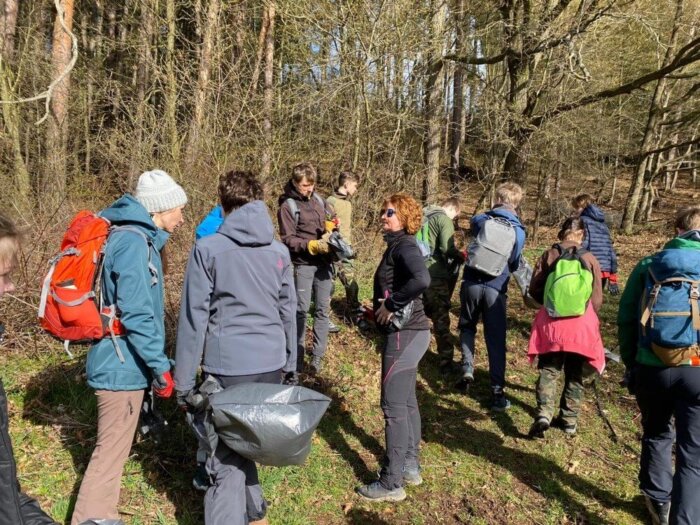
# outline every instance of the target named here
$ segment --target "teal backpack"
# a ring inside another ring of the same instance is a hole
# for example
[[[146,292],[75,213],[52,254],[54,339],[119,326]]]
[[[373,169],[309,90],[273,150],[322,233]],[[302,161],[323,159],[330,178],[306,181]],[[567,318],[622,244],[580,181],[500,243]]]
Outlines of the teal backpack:
[[[552,265],[545,284],[544,297],[544,306],[550,317],[557,318],[582,316],[585,312],[592,293],[593,275],[587,263],[582,260],[582,256],[589,252],[575,247],[564,249],[558,244],[552,246],[558,250],[559,256]]]

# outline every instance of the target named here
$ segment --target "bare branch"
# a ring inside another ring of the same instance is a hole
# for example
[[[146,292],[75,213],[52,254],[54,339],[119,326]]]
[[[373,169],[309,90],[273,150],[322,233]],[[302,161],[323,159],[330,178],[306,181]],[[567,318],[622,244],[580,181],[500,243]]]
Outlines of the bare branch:
[[[76,63],[78,58],[78,40],[74,33],[69,30],[65,22],[65,12],[61,4],[61,0],[53,0],[57,11],[58,19],[63,29],[71,38],[72,43],[71,52],[71,60],[67,66],[58,77],[53,80],[45,91],[32,97],[24,98],[16,100],[0,100],[0,104],[15,104],[26,103],[41,100],[45,100],[45,110],[44,115],[34,124],[39,125],[48,119],[50,112],[50,105],[54,90],[72,70]]]

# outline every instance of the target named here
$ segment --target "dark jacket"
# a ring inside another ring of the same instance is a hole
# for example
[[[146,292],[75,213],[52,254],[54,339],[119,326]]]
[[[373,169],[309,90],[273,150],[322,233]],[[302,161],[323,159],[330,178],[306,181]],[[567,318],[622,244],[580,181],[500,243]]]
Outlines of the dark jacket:
[[[116,226],[129,226],[138,229],[149,239],[149,243],[140,235],[131,231],[118,231],[111,234],[106,244],[102,277],[102,292],[105,305],[116,304],[119,318],[126,331],[124,336],[117,338],[125,363],[121,362],[111,339],[107,337],[93,344],[87,356],[86,368],[88,383],[92,388],[113,391],[134,391],[149,387],[153,377],[157,377],[170,370],[170,362],[165,353],[163,274],[160,252],[169,236],[167,232],[157,227],[147,211],[133,196],[126,194],[99,214]]]
[[[557,260],[560,255],[559,251],[553,246],[541,256],[536,265],[529,286],[529,293],[540,304],[544,304],[544,295],[545,285],[553,264]],[[590,252],[586,252],[581,258],[588,266],[593,274],[592,293],[590,300],[591,304],[596,312],[600,310],[603,300],[602,282],[600,265],[596,259]],[[558,243],[565,250],[578,245],[571,241],[563,241]]]
[[[661,367],[665,366],[652,350],[642,345],[639,337],[641,310],[641,300],[645,293],[645,284],[649,268],[652,262],[652,254],[639,261],[631,273],[626,283],[624,291],[620,299],[617,321],[618,327],[618,339],[621,357],[627,367],[632,367],[635,362],[643,365]],[[674,238],[665,244],[664,249],[700,250],[700,231],[695,230]]]
[[[586,237],[582,245],[583,248],[590,251],[596,258],[599,261],[602,271],[617,274],[617,256],[613,247],[609,229],[605,222],[604,213],[597,206],[590,204],[581,212],[580,217],[583,221],[585,225]]]
[[[177,340],[175,380],[177,391],[189,391],[194,385],[196,372],[203,355],[202,370],[216,375],[233,376],[260,374],[277,370],[292,371],[296,369],[296,294],[291,263],[288,250],[274,238],[273,225],[266,206],[263,201],[254,201],[236,210],[229,215],[216,233],[196,241],[188,262],[183,288]]]
[[[499,205],[487,212],[474,216],[471,221],[471,234],[476,238],[484,222],[491,217],[499,217],[508,220],[515,229],[516,237],[516,241],[512,251],[508,266],[500,276],[496,277],[492,277],[484,274],[475,269],[465,267],[463,274],[464,281],[476,284],[483,284],[497,290],[501,293],[506,293],[510,276],[510,274],[518,269],[520,257],[525,243],[526,237],[525,229],[513,207],[506,205]]]
[[[25,494],[20,490],[9,432],[7,404],[7,398],[1,378],[0,381],[0,525],[58,525],[43,512],[36,501]]]
[[[396,312],[413,300],[413,311],[410,320],[404,325],[403,330],[426,330],[431,327],[425,314],[422,299],[422,294],[430,284],[430,277],[422,255],[414,237],[403,230],[386,234],[387,247],[374,276],[373,306],[375,311],[382,305],[380,299],[384,299],[384,303],[389,311]],[[387,331],[396,331],[390,323]]]
[[[441,206],[428,206],[423,210],[424,216],[428,217],[427,222],[429,230],[429,242],[433,256],[426,262],[431,278],[431,281],[453,279],[460,264],[464,262],[464,257],[454,244],[454,225]]]
[[[296,265],[312,265],[317,266],[331,263],[327,256],[319,255],[313,256],[309,254],[307,246],[309,241],[320,239],[325,232],[325,220],[333,217],[333,211],[321,198],[322,204],[313,194],[309,197],[303,197],[296,189],[290,180],[285,187],[284,192],[278,199],[279,208],[278,217],[281,241],[287,246],[291,255],[292,263]],[[296,201],[299,212],[298,217],[295,217],[286,201],[291,198]]]

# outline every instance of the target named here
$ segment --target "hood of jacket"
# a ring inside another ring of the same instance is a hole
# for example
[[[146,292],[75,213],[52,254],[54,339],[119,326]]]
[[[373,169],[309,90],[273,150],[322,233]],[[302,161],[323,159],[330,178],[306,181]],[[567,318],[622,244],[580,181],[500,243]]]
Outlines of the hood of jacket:
[[[263,201],[257,200],[244,205],[235,210],[226,217],[218,232],[228,237],[238,244],[244,246],[263,246],[270,245],[274,238],[274,227],[269,215],[268,209]]]
[[[146,209],[140,203],[136,198],[129,194],[125,194],[111,205],[100,212],[100,216],[110,221],[110,223],[116,226],[128,225],[137,227],[152,239],[153,246],[158,250],[162,248],[170,235],[165,230],[159,229]]]
[[[588,217],[597,222],[605,223],[605,219],[603,211],[595,205],[590,204],[581,212],[581,216]]]
[[[494,207],[494,208],[487,212],[487,215],[503,218],[507,220],[515,227],[525,231],[525,229],[520,219],[515,210],[512,206],[506,205],[501,204]]]

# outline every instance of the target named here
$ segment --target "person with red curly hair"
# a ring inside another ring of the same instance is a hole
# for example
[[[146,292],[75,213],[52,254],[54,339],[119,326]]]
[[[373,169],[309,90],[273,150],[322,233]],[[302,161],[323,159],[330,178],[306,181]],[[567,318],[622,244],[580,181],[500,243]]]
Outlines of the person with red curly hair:
[[[415,392],[417,367],[427,350],[430,340],[430,324],[424,312],[422,295],[430,283],[430,277],[414,235],[421,228],[422,212],[420,205],[409,195],[398,193],[385,200],[382,207],[381,220],[387,247],[374,276],[374,289],[373,304],[377,323],[383,330],[386,336],[382,351],[382,374],[381,405],[385,421],[386,453],[378,480],[358,488],[358,492],[363,498],[375,501],[400,501],[406,498],[404,484],[418,485],[422,482],[418,457],[421,434],[421,421]]]

